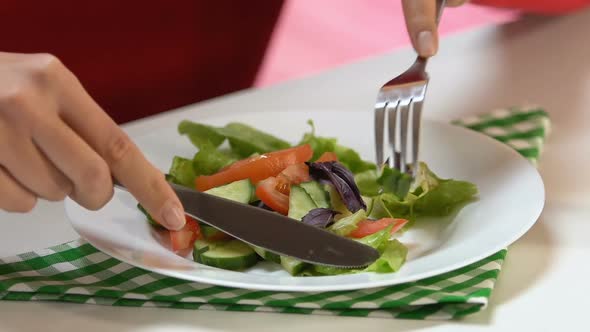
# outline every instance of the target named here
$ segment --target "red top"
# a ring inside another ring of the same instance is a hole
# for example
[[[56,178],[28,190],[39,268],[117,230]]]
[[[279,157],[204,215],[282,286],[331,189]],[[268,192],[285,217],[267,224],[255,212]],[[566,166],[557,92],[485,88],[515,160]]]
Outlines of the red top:
[[[119,123],[156,113],[251,86],[282,5],[282,0],[267,0],[245,1],[223,0],[204,1],[192,0],[157,1],[143,0],[97,1],[63,0],[40,1],[36,0],[3,0],[0,6],[0,45],[2,51],[27,53],[48,52],[57,56],[76,74],[92,96]]]
[[[36,0],[3,0],[0,9],[0,38],[2,51],[27,53],[48,52],[56,55],[76,74],[99,104],[119,123],[167,110],[251,86],[254,79],[284,0],[237,1],[233,0],[190,0],[158,1],[143,0],[97,1],[63,0],[40,1]],[[503,7],[522,8],[532,12],[560,13],[578,9],[588,4],[590,0],[472,0],[477,3]]]
[[[472,3],[501,8],[518,9],[529,13],[548,14],[564,14],[579,10],[590,5],[590,0],[471,0]]]

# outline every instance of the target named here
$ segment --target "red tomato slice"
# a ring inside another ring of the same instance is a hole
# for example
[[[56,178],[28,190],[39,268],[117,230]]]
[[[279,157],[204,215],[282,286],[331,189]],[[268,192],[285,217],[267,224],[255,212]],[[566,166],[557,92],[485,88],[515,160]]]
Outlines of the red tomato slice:
[[[196,178],[195,183],[197,190],[203,191],[236,181],[249,178],[255,184],[267,178],[276,176],[288,166],[305,162],[311,159],[313,151],[309,145],[305,144],[300,146],[273,152],[241,161],[238,161],[235,165],[231,165],[224,170],[209,176],[200,176]]]
[[[364,220],[360,222],[355,230],[350,233],[350,236],[356,238],[362,238],[369,235],[373,234],[383,229],[393,225],[391,232],[393,234],[403,227],[409,220],[404,219],[384,218],[375,221],[371,220]]]
[[[311,181],[311,178],[309,174],[309,168],[305,163],[302,163],[289,166],[278,175],[277,178],[279,182],[277,185],[277,189],[284,194],[289,195],[290,191],[290,186],[294,184]]]
[[[325,162],[334,161],[338,161],[338,157],[337,157],[336,153],[332,152],[324,152],[318,159],[316,162]]]
[[[231,164],[220,169],[219,173],[220,172],[230,169],[237,168],[241,167],[249,163],[258,159],[262,158],[262,156],[260,155],[258,156],[248,157],[248,158],[236,161]]]
[[[297,184],[311,180],[308,165],[301,163],[289,166],[276,176],[268,178],[260,182],[256,190],[257,197],[266,205],[275,211],[284,214],[288,214],[289,204],[289,197],[291,185]]]
[[[175,252],[186,249],[191,248],[194,244],[197,239],[201,238],[201,233],[199,224],[196,220],[186,215],[186,224],[181,230],[177,231],[169,231],[172,248]]]
[[[264,180],[259,183],[256,189],[256,195],[262,202],[273,210],[279,213],[286,215],[288,214],[289,204],[289,195],[282,192],[277,188],[280,184],[279,180],[275,177],[271,177]]]

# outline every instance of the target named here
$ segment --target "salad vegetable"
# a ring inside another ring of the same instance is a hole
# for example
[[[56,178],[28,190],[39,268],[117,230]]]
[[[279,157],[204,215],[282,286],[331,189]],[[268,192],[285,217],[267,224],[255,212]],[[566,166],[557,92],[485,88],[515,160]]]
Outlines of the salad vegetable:
[[[333,222],[333,217],[339,213],[335,211],[327,208],[318,207],[320,208],[315,208],[311,210],[302,218],[302,222],[311,225],[322,228],[325,228]]]
[[[290,257],[280,256],[240,241],[214,228],[187,217],[187,225],[181,231],[169,232],[173,250],[180,251],[193,248],[194,261],[224,269],[240,270],[250,267],[261,261],[268,261],[281,266],[292,275],[303,276],[329,275],[364,272],[389,273],[399,270],[406,260],[407,248],[395,237],[422,217],[446,217],[477,197],[477,187],[472,183],[437,177],[424,163],[420,163],[416,178],[387,167],[378,170],[375,164],[364,160],[353,149],[340,145],[336,139],[317,136],[313,122],[309,120],[311,131],[304,134],[299,143],[293,146],[281,139],[242,123],[230,123],[222,128],[183,120],[178,128],[180,134],[188,137],[198,150],[192,158],[175,156],[167,177],[169,181],[214,195],[277,212],[300,221],[352,239],[373,247],[382,255],[365,269],[345,269],[307,264]],[[162,227],[138,205],[153,227]]]

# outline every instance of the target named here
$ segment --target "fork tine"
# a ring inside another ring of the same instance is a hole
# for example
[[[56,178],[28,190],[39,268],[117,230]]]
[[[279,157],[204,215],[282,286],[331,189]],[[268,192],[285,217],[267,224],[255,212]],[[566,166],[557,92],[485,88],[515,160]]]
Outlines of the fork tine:
[[[399,160],[397,153],[397,148],[396,143],[399,142],[397,138],[398,131],[397,128],[398,107],[399,103],[398,101],[394,102],[389,102],[386,107],[388,126],[387,130],[388,132],[388,149],[393,152],[388,159],[388,166],[393,168],[397,168],[397,164]]]
[[[398,169],[402,172],[407,172],[408,160],[408,115],[410,108],[411,100],[405,101],[399,105],[398,110],[400,119],[399,132],[399,163],[398,161],[399,166]]]
[[[411,141],[412,149],[412,175],[415,176],[418,169],[418,154],[419,150],[420,130],[421,116],[423,103],[423,99],[419,101],[413,102],[412,109],[411,119],[412,123],[411,125],[412,131],[412,143]]]
[[[385,117],[385,110],[387,106],[387,102],[381,107],[375,107],[374,119],[375,123],[374,123],[376,151],[376,159],[378,165],[382,165],[384,161],[384,135],[385,127],[384,129]]]

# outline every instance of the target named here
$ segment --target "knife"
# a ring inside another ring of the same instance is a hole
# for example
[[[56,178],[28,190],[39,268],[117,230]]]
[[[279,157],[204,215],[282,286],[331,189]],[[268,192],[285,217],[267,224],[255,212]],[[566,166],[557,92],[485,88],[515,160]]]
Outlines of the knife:
[[[315,227],[272,211],[267,210],[201,192],[168,182],[177,195],[184,207],[186,214],[196,219],[251,245],[257,246],[279,255],[289,256],[308,263],[346,268],[356,268],[368,266],[380,256],[379,252],[373,248],[356,241],[339,236],[326,230]],[[128,191],[123,185],[114,180],[116,187]]]

